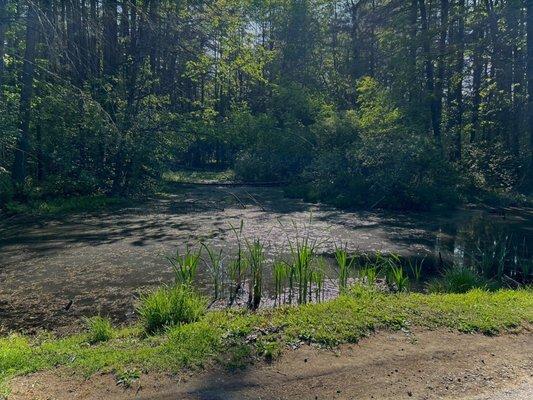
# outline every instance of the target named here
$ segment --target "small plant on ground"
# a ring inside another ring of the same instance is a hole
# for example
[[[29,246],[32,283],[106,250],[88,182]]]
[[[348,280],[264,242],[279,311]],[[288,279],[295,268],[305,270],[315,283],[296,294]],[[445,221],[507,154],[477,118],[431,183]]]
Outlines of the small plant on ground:
[[[370,265],[360,268],[358,274],[361,281],[363,283],[369,286],[372,286],[376,284],[378,274],[378,270],[376,266]]]
[[[162,330],[170,326],[193,322],[197,321],[201,316],[205,314],[207,307],[207,302],[205,298],[197,293],[188,285],[178,285],[171,287],[163,287],[149,293],[142,295],[137,306],[137,311],[144,328],[147,333],[154,333]]]
[[[109,319],[99,316],[94,316],[96,317],[87,318],[86,322],[88,333],[88,343],[94,344],[107,341],[114,337],[114,330],[111,323]]]
[[[189,245],[187,245],[184,253],[180,255],[179,249],[176,250],[176,256],[173,258],[168,258],[173,268],[175,276],[175,283],[177,284],[192,285],[196,277],[201,254],[201,246],[194,252]]]

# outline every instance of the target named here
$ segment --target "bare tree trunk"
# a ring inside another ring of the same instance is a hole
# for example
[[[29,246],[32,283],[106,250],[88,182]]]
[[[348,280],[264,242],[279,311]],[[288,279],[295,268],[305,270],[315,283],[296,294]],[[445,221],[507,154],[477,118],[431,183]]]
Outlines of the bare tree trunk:
[[[456,14],[457,12],[457,30],[454,36],[455,52],[455,73],[450,84],[453,110],[452,126],[453,130],[453,159],[457,161],[461,159],[462,155],[462,139],[463,117],[463,80],[464,58],[464,30],[465,0],[458,0]]]
[[[422,44],[425,61],[426,79],[426,84],[428,100],[430,107],[430,111],[431,125],[436,142],[440,145],[440,119],[438,116],[438,111],[437,102],[435,98],[435,77],[433,60],[431,54],[431,44],[425,0],[419,0],[419,5],[421,20],[421,24]]]
[[[18,186],[24,183],[27,176],[27,155],[29,150],[30,132],[31,104],[33,89],[34,63],[35,59],[37,36],[37,11],[34,4],[30,3],[27,13],[26,40],[26,44],[21,81],[22,87],[20,98],[19,112],[20,116],[20,134],[15,152],[12,174],[13,182]]]
[[[117,7],[117,0],[103,0],[103,58],[104,74],[111,76],[116,74],[118,65],[118,46]]]
[[[533,0],[527,0],[527,72],[528,94],[528,102],[527,106],[528,114],[529,148],[529,164],[528,173],[526,181],[526,189],[531,190],[533,186]]]
[[[7,27],[8,23],[8,19],[6,6],[7,4],[7,0],[0,0],[0,87],[3,83],[4,62],[5,42],[5,34]],[[0,97],[2,96],[2,92],[0,89]]]
[[[445,77],[446,54],[447,48],[446,42],[447,42],[448,29],[449,7],[449,0],[441,0],[441,10],[440,33],[438,47],[437,74],[435,84],[435,92],[433,97],[435,113],[434,120],[434,132],[436,141],[440,144],[441,138],[442,106],[443,92]]]

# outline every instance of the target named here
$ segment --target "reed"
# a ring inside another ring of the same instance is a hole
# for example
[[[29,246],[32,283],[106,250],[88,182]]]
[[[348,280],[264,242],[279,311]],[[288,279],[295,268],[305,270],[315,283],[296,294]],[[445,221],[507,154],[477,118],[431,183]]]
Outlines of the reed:
[[[217,253],[217,251],[204,243],[201,244],[205,249],[208,255],[208,260],[205,261],[212,280],[214,293],[214,300],[220,299],[219,298],[222,287],[223,275],[223,265],[222,248]]]
[[[339,287],[341,292],[345,291],[348,285],[349,274],[355,259],[353,256],[349,261],[349,256],[347,250],[347,244],[339,247],[336,246],[335,251],[335,258],[337,262],[338,269],[339,283]]]
[[[180,255],[179,249],[176,250],[176,254],[174,258],[168,258],[168,259],[172,266],[174,272],[176,284],[192,285],[196,277],[201,256],[201,247],[194,251],[189,245],[187,245],[184,253]]]
[[[291,267],[293,276],[298,282],[298,304],[304,304],[307,302],[309,291],[309,283],[311,279],[311,275],[312,269],[311,264],[314,254],[315,243],[311,243],[307,236],[303,239],[297,238],[294,242],[289,240],[289,244],[291,251],[291,255],[292,263]]]
[[[257,310],[260,304],[262,296],[262,290],[263,268],[265,259],[264,256],[264,247],[257,238],[252,244],[246,241],[248,250],[248,264],[250,272],[249,287],[249,292],[248,307],[252,310]]]
[[[236,258],[229,263],[229,267],[228,269],[230,281],[232,282],[232,288],[230,288],[230,306],[234,303],[239,294],[242,289],[242,283],[246,273],[248,265],[246,257],[244,256],[243,241],[242,235],[244,224],[243,220],[241,220],[239,228],[235,228],[231,223],[230,226],[236,238],[237,244],[237,253]]]
[[[276,304],[281,305],[282,303],[282,297],[284,294],[288,276],[288,272],[289,270],[288,266],[285,262],[281,261],[276,261],[273,265],[273,270],[275,293],[275,300]]]

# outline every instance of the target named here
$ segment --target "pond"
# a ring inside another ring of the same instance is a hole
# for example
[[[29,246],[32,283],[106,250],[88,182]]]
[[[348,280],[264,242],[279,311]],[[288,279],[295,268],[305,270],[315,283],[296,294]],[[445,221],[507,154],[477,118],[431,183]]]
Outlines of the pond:
[[[287,255],[290,241],[300,237],[309,237],[316,245],[316,252],[330,258],[337,245],[344,244],[350,252],[373,253],[377,251],[398,254],[407,259],[425,259],[424,266],[430,275],[440,252],[445,263],[461,262],[477,248],[480,242],[507,241],[512,249],[520,249],[529,258],[533,242],[533,210],[521,208],[498,210],[468,208],[438,213],[408,213],[375,211],[344,211],[328,206],[284,197],[282,189],[269,187],[177,185],[171,191],[137,205],[94,214],[79,213],[66,216],[37,218],[21,217],[0,220],[0,325],[5,329],[37,330],[42,328],[64,333],[80,329],[79,317],[97,314],[108,315],[118,322],[127,322],[134,319],[134,305],[139,291],[172,282],[173,272],[166,258],[173,255],[177,249],[201,240],[216,248],[222,248],[227,255],[236,254],[237,243],[232,227],[238,227],[243,221],[243,236],[252,239],[257,238],[264,244],[268,262]]]

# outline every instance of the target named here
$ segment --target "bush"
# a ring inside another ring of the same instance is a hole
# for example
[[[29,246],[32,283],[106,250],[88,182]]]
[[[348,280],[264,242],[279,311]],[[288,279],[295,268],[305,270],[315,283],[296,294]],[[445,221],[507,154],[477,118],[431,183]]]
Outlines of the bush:
[[[201,316],[205,314],[207,307],[207,300],[198,294],[187,285],[177,285],[172,287],[163,287],[142,296],[137,307],[137,311],[139,315],[146,332],[151,334],[162,330],[168,327],[198,321]]]
[[[109,319],[98,316],[86,319],[86,323],[88,331],[88,339],[89,343],[94,344],[107,341],[111,339],[114,335],[114,330],[111,323]]]
[[[452,267],[446,269],[441,276],[428,283],[428,291],[431,293],[465,293],[475,288],[486,288],[489,286],[489,282],[484,279],[473,269],[466,267]]]

